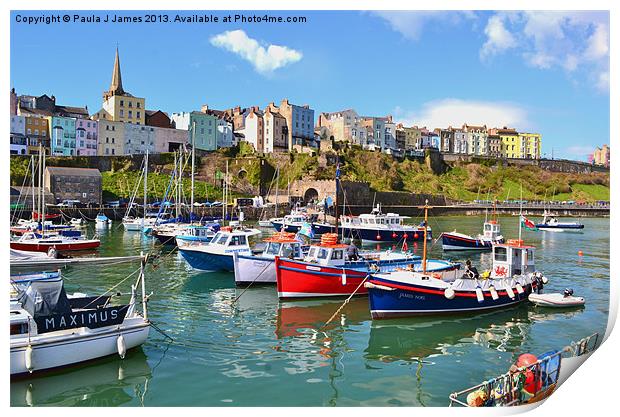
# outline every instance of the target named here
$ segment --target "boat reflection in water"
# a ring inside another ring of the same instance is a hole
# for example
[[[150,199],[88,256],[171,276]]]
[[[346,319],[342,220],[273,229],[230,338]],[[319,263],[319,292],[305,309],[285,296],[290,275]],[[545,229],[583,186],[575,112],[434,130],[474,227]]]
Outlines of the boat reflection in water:
[[[299,336],[318,331],[330,318],[338,309],[342,304],[343,300],[309,300],[285,302],[279,304],[276,326],[276,338],[281,339],[287,337]],[[358,324],[366,320],[370,320],[368,301],[366,298],[352,298],[349,302],[338,314],[328,326],[324,330],[328,331],[336,326],[342,326]]]
[[[136,400],[138,406],[142,404],[147,390],[152,371],[147,361],[147,358],[141,347],[128,352],[125,359],[116,358],[106,358],[94,361],[80,369],[51,372],[34,378],[11,381],[11,406],[102,406],[106,407],[123,405]]]
[[[421,359],[446,352],[446,348],[461,343],[471,343],[478,344],[484,347],[504,351],[511,351],[518,350],[526,335],[531,323],[527,309],[521,306],[504,311],[473,315],[453,317],[428,317],[401,319],[380,322],[372,321],[369,340],[365,355],[366,359],[387,362],[399,361],[416,362]]]

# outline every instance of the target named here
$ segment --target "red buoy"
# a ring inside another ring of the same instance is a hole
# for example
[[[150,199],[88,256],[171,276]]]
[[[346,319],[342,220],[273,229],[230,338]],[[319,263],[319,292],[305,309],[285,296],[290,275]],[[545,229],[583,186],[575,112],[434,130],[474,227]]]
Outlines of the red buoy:
[[[418,239],[419,236],[418,233],[415,233],[414,236],[415,239]]]
[[[377,240],[381,240],[381,235],[379,234],[377,234],[376,238]]]
[[[398,235],[394,232],[392,235],[392,237],[394,240],[397,236]]]
[[[408,239],[408,235],[406,232],[403,236],[403,237],[405,240]]]

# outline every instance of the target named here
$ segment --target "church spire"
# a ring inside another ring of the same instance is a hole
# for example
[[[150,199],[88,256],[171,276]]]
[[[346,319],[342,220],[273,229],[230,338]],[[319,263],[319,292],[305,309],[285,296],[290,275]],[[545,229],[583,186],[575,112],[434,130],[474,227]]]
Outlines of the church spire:
[[[123,95],[124,91],[122,85],[119,54],[118,51],[118,47],[117,45],[111,84],[108,92],[112,95]]]

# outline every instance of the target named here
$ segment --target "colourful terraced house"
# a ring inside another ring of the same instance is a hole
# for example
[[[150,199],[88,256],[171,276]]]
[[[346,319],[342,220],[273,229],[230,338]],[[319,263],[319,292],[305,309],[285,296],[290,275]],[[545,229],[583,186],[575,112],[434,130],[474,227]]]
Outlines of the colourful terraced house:
[[[49,122],[51,133],[51,151],[52,155],[65,156],[69,156],[76,155],[76,119],[71,117],[55,116],[49,117],[50,123]]]

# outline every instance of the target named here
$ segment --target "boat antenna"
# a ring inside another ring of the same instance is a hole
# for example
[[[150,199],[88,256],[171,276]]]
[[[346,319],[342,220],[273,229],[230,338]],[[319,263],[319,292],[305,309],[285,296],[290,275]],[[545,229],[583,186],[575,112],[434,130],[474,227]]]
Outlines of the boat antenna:
[[[192,216],[194,208],[194,200],[195,174],[195,137],[196,121],[194,120],[192,124],[192,142],[191,147],[192,145],[191,162],[191,193],[190,212],[189,217],[190,215],[190,223],[193,224],[193,218]]]
[[[424,232],[423,237],[424,235],[423,250],[423,257],[422,261],[423,265],[423,274],[426,274],[427,260],[426,261],[427,253],[427,235],[428,213],[428,200],[429,199],[425,200],[424,213]]]
[[[485,224],[488,220],[488,205],[490,194],[490,188],[489,188],[487,193],[487,197],[485,203],[486,208],[485,209]]]

